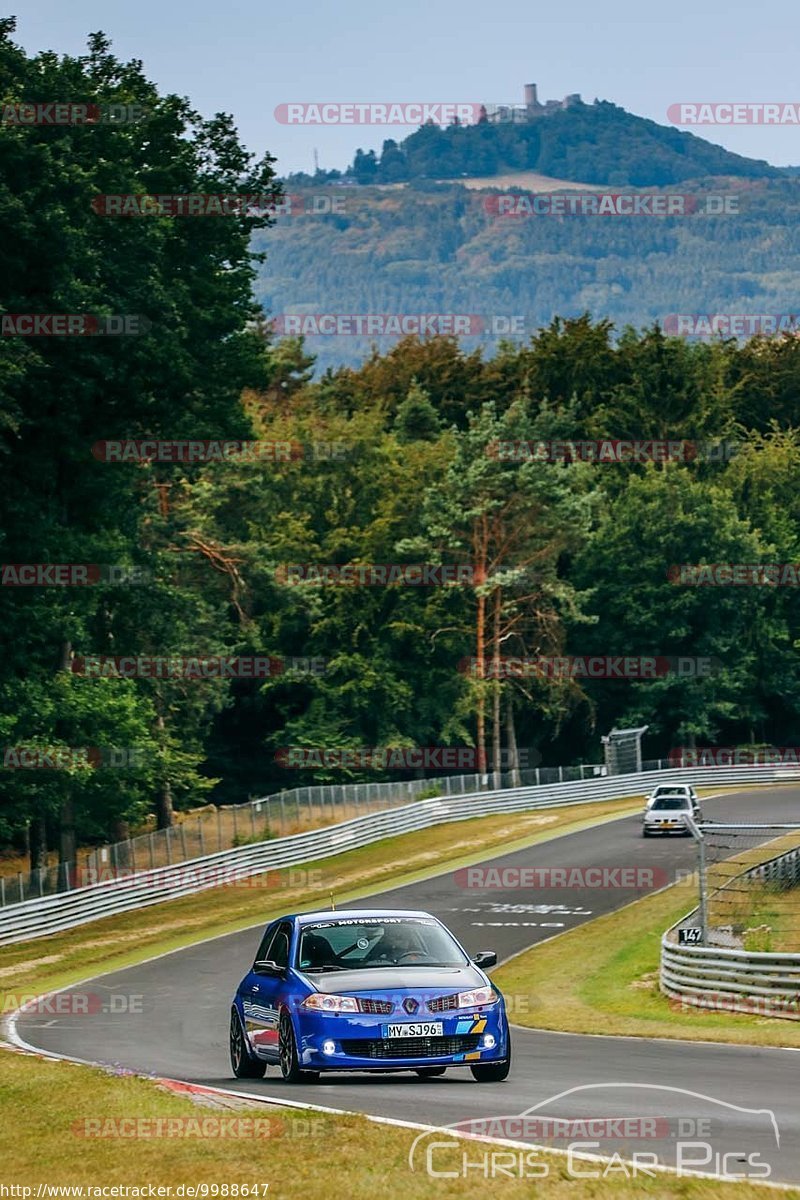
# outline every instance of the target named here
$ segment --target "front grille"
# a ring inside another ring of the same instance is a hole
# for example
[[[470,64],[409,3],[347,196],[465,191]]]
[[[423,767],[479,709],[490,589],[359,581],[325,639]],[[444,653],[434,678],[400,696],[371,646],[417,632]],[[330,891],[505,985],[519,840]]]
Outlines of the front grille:
[[[454,1010],[458,1008],[458,993],[435,998],[427,1002],[427,1007],[430,1012],[437,1013]]]
[[[363,1013],[374,1014],[391,1014],[394,1010],[394,1004],[390,1001],[377,1000],[369,998],[358,998],[359,1011]]]
[[[454,1055],[477,1050],[480,1042],[480,1035],[476,1034],[443,1036],[385,1039],[346,1039],[341,1042],[344,1053],[354,1057],[376,1059],[422,1058]]]

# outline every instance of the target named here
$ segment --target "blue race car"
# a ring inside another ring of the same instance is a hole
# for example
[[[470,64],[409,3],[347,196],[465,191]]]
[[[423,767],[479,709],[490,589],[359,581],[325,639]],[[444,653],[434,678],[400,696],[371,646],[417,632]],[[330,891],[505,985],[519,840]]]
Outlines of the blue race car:
[[[236,1078],[262,1078],[268,1064],[278,1064],[287,1083],[314,1082],[322,1071],[414,1071],[423,1078],[442,1076],[449,1067],[468,1067],[478,1082],[500,1082],[508,1076],[511,1058],[510,1034],[503,998],[481,968],[495,965],[497,954],[485,950],[471,959],[439,920],[424,912],[393,910],[350,910],[314,912],[283,917],[267,926],[252,967],[239,985],[231,1010],[230,1039],[231,1067]]]

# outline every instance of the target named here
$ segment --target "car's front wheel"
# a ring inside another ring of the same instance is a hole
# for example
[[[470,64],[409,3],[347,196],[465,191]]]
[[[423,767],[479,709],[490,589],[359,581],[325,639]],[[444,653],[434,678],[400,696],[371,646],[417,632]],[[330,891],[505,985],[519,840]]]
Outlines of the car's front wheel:
[[[229,1043],[231,1068],[236,1079],[252,1079],[263,1078],[266,1070],[266,1063],[252,1058],[246,1043],[240,1020],[235,1007],[231,1012]]]
[[[476,1064],[471,1067],[471,1072],[474,1079],[478,1082],[496,1083],[504,1081],[507,1077],[510,1071],[511,1062],[510,1057],[504,1061],[498,1062]]]
[[[509,1073],[511,1069],[511,1041],[509,1038],[509,1057],[504,1058],[503,1062],[476,1062],[470,1069],[474,1079],[481,1084],[499,1084],[509,1077]]]
[[[302,1070],[299,1065],[296,1040],[291,1020],[285,1012],[280,1018],[279,1027],[279,1059],[281,1072],[284,1080],[289,1083],[314,1082],[319,1078],[319,1072]]]

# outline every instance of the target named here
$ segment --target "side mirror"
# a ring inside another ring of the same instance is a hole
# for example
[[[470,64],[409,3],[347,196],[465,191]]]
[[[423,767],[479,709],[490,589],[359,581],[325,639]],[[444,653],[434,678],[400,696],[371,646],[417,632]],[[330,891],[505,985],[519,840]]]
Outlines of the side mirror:
[[[480,968],[487,968],[497,965],[497,952],[490,950],[478,951],[472,958],[473,963]]]
[[[285,969],[271,960],[257,960],[252,967],[255,974],[280,977],[284,975]]]

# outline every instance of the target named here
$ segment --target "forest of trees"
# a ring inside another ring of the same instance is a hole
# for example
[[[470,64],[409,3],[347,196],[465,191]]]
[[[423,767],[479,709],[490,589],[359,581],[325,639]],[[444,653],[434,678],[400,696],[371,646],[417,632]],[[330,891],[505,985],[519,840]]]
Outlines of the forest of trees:
[[[800,280],[800,209],[796,180],[740,180],[727,179],[681,184],[677,191],[695,200],[696,209],[682,216],[585,215],[498,217],[497,190],[473,191],[457,185],[422,184],[396,189],[326,187],[307,191],[306,208],[336,202],[338,208],[326,215],[280,216],[271,230],[256,235],[256,246],[269,252],[256,281],[256,296],[268,313],[455,313],[522,317],[526,335],[549,325],[555,316],[576,317],[586,310],[610,318],[618,328],[664,323],[672,313],[796,314]],[[317,372],[345,363],[355,367],[371,352],[369,338],[311,337],[307,348],[317,356]],[[736,211],[711,213],[704,211],[707,196],[736,197]],[[485,352],[494,353],[497,339],[483,338]],[[380,350],[389,351],[392,341],[375,339]],[[481,343],[477,338],[464,344],[471,350]]]
[[[361,364],[314,374],[313,356],[299,339],[272,339],[252,295],[257,269],[250,244],[271,252],[269,218],[102,220],[91,209],[97,192],[265,192],[274,186],[272,161],[250,162],[227,118],[205,121],[178,97],[160,96],[136,63],[120,64],[99,35],[83,59],[28,58],[13,44],[7,22],[0,43],[0,70],[7,95],[139,102],[151,111],[147,126],[1,130],[0,210],[15,234],[0,246],[6,313],[139,314],[149,325],[139,336],[0,338],[0,444],[6,485],[1,497],[2,564],[112,564],[132,570],[130,581],[110,582],[102,570],[88,586],[10,586],[16,572],[4,572],[0,611],[6,649],[0,664],[0,848],[29,844],[33,866],[50,845],[70,860],[77,842],[113,838],[154,812],[161,828],[181,809],[303,783],[371,777],[366,771],[286,772],[275,759],[280,747],[481,746],[491,758],[510,736],[549,764],[598,761],[600,735],[622,723],[647,723],[652,757],[689,742],[796,744],[800,730],[800,592],[794,587],[682,587],[668,578],[672,563],[800,562],[800,502],[798,498],[800,342],[793,337],[692,345],[654,328],[618,330],[585,314],[553,322],[520,345],[501,343],[491,358],[448,337],[408,338]],[[702,656],[715,660],[716,671],[699,679],[669,675],[645,682],[479,678],[459,664],[521,654]],[[736,441],[735,456],[650,464],[510,461],[491,451],[498,442],[580,437]],[[267,679],[91,677],[75,667],[89,656],[268,656],[297,663]],[[331,586],[287,580],[286,565],[468,563],[473,583],[447,587]],[[242,456],[212,463],[103,461],[98,441],[140,439],[248,439],[296,447],[276,461]],[[6,749],[137,748],[138,760],[124,769],[91,758],[50,770],[15,770]]]

